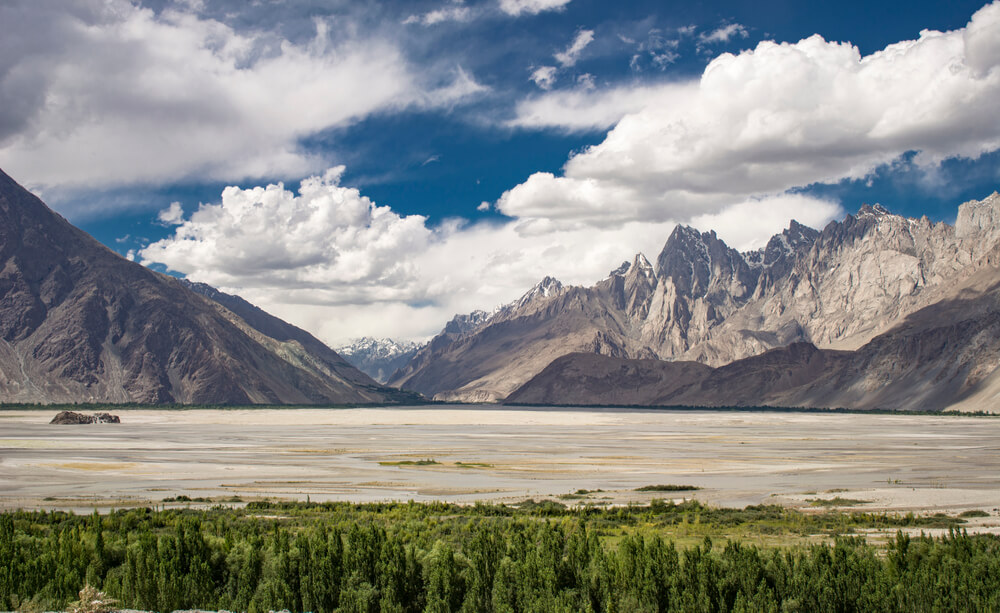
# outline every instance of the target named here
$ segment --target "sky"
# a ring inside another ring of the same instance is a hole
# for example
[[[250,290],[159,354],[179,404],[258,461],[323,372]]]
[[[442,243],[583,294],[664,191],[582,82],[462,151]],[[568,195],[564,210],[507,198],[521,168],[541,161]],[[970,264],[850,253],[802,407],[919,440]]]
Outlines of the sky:
[[[639,251],[653,261],[676,223],[712,231],[738,250],[758,249],[793,219],[818,229],[868,203],[880,203],[895,213],[953,223],[958,203],[987,196],[1000,186],[1000,2],[694,2],[570,0],[446,0],[387,2],[328,0],[0,0],[0,168],[110,248],[148,267],[235,293],[335,346],[362,335],[424,341],[455,314],[506,304],[549,275],[571,284],[592,285]]]

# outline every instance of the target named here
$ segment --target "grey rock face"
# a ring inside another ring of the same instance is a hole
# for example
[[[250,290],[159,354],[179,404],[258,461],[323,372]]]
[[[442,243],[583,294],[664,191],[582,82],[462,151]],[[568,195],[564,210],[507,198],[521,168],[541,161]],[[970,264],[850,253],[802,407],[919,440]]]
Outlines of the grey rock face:
[[[1000,270],[995,268],[962,285],[953,296],[911,314],[898,325],[853,351],[823,350],[809,343],[795,343],[714,368],[696,362],[616,359],[589,354],[570,354],[553,362],[509,397],[507,402],[523,404],[685,406],[765,406],[936,411],[955,408],[996,413],[1000,361]]]

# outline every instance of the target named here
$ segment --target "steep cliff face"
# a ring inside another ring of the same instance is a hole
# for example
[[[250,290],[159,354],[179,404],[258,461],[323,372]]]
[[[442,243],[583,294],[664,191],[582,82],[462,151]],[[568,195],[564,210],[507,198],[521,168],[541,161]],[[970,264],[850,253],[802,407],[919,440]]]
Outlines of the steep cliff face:
[[[856,350],[899,323],[910,314],[951,296],[955,287],[981,270],[1000,239],[1000,196],[996,195],[960,205],[955,226],[893,215],[881,206],[864,206],[856,213],[819,231],[794,223],[771,239],[763,250],[742,254],[730,248],[713,233],[678,226],[667,240],[654,268],[640,255],[591,288],[561,287],[552,293],[561,300],[527,299],[535,290],[456,337],[439,336],[435,345],[407,367],[407,374],[394,382],[433,395],[444,398],[488,400],[501,397],[529,379],[544,359],[580,351],[619,357],[690,361],[719,366],[794,343],[810,343],[822,349]],[[475,355],[457,352],[472,345],[478,348]],[[523,337],[530,327],[530,343]]]
[[[896,216],[878,206],[863,206],[857,215],[850,215],[842,222],[830,224],[812,241],[808,251],[800,251],[782,275],[775,274],[759,284],[755,297],[713,330],[709,336],[678,357],[719,365],[795,341],[807,341],[824,348],[855,349],[894,326],[906,315],[943,298],[953,286],[979,270],[979,264],[1000,238],[1000,198],[995,194],[984,200],[961,204],[956,226]]]
[[[0,401],[9,402],[272,403],[381,403],[402,397],[397,391],[380,387],[310,335],[234,297],[200,295],[180,281],[125,260],[64,220],[0,171]],[[232,310],[244,310],[245,319]]]

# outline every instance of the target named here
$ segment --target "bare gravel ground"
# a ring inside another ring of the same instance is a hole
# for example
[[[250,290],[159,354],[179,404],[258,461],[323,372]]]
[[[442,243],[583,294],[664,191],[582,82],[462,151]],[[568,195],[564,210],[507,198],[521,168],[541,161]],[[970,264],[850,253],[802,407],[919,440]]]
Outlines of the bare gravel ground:
[[[632,410],[544,409],[469,406],[449,408],[181,410],[120,410],[121,425],[49,426],[54,410],[0,410],[0,508],[65,508],[84,510],[155,504],[180,495],[217,502],[232,499],[275,498],[362,501],[516,501],[565,495],[583,489],[593,492],[569,503],[620,504],[686,496],[723,506],[776,503],[812,510],[831,498],[835,507],[896,512],[957,512],[982,508],[995,517],[976,522],[992,530],[1000,503],[1000,419],[948,416]],[[638,493],[635,488],[652,484],[690,484],[703,489],[687,493]]]

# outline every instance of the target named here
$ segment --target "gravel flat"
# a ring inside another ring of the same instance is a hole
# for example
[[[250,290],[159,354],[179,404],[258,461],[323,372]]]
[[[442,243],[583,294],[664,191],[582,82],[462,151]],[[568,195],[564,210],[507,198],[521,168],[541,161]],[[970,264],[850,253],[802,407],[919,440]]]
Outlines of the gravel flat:
[[[118,410],[122,424],[60,426],[47,424],[56,410],[0,410],[0,508],[105,508],[155,504],[178,495],[214,499],[272,497],[319,501],[443,500],[457,502],[554,497],[580,490],[603,490],[569,502],[616,504],[660,498],[695,497],[708,503],[733,506],[772,502],[809,508],[816,499],[839,497],[857,501],[857,508],[949,512],[1000,507],[1000,419],[947,416],[744,412],[506,408],[471,406],[448,408],[183,410]],[[704,488],[694,493],[637,493],[634,488],[653,484],[686,484]]]

